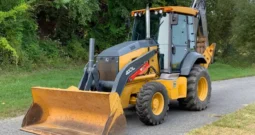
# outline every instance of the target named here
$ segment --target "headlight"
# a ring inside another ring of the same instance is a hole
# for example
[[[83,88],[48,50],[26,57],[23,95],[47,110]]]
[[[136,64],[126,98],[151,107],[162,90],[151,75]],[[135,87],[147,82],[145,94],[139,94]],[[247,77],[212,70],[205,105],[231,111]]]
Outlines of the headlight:
[[[155,15],[158,15],[158,11],[155,11]]]
[[[142,15],[141,11],[139,14],[140,18]]]

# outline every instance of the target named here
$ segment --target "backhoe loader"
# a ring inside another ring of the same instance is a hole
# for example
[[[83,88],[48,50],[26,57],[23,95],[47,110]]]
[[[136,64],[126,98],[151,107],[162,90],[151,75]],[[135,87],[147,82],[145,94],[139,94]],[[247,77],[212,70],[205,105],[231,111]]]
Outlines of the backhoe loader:
[[[90,45],[89,60],[84,69],[84,73],[77,88],[73,86],[67,89],[36,87],[32,88],[33,103],[24,118],[21,130],[37,134],[62,134],[66,135],[75,134],[115,135],[126,134],[126,120],[123,109],[135,104],[136,111],[139,118],[145,125],[157,125],[163,123],[169,108],[168,104],[172,100],[178,100],[180,107],[185,109],[199,111],[206,109],[210,100],[211,94],[211,81],[207,69],[213,58],[216,44],[209,45],[207,27],[205,0],[199,0],[193,2],[191,7],[185,7],[173,6],[153,8],[148,4],[146,9],[132,11],[131,15],[134,19],[134,23],[132,31],[132,40],[116,45],[105,50],[95,57],[94,50],[95,39],[90,39]]]

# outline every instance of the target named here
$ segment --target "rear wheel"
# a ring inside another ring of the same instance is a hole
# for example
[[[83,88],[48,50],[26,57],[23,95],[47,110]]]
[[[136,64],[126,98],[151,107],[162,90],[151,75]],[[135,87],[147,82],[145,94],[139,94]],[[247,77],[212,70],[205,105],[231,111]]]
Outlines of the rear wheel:
[[[161,124],[164,120],[167,114],[168,108],[168,101],[169,101],[167,92],[165,88],[161,83],[157,82],[149,82],[142,87],[137,97],[136,109],[137,115],[138,113],[139,118],[144,124],[149,125],[156,125]]]
[[[209,75],[207,69],[199,65],[195,65],[192,69],[189,76],[188,77],[188,84],[187,97],[184,99],[178,99],[180,107],[185,109],[199,111],[206,109],[209,103],[211,96],[211,83]]]

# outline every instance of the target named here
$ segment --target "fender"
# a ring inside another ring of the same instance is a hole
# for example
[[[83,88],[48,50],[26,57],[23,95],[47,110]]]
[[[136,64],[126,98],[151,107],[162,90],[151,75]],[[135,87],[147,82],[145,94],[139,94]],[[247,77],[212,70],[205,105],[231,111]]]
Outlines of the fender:
[[[206,61],[203,55],[200,54],[196,52],[189,52],[186,56],[182,64],[181,71],[180,75],[187,76],[188,76],[191,70],[195,63],[196,64],[205,64],[206,62]]]

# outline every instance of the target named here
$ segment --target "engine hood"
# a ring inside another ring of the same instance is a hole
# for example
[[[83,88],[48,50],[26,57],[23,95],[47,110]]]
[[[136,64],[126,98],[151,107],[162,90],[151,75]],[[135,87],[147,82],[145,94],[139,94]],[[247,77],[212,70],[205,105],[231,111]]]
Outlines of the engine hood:
[[[152,40],[140,40],[136,41],[130,41],[119,44],[109,48],[105,50],[97,56],[102,57],[107,57],[109,56],[116,57],[124,55],[128,53],[139,49],[142,48],[150,47],[158,45],[158,43],[156,41]]]

